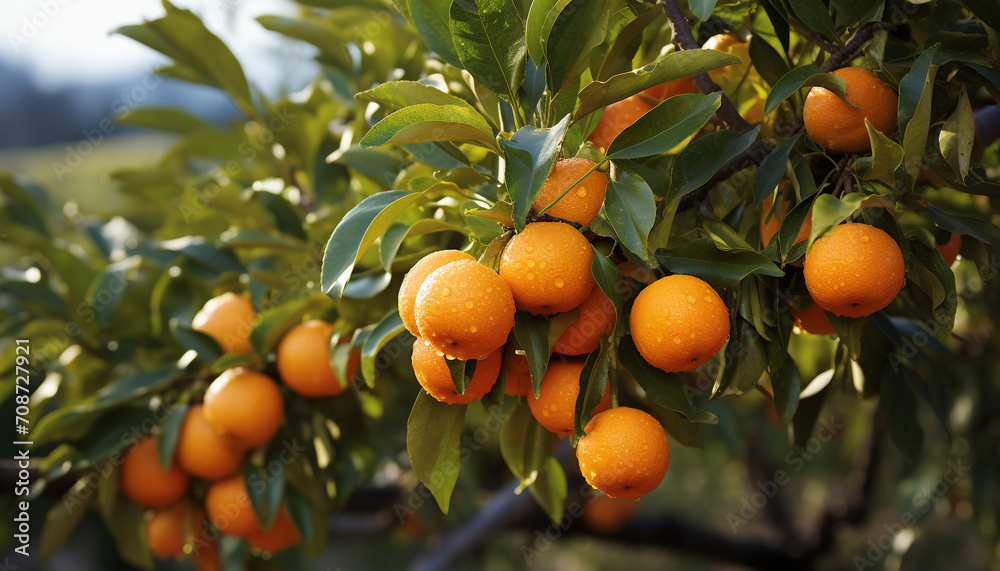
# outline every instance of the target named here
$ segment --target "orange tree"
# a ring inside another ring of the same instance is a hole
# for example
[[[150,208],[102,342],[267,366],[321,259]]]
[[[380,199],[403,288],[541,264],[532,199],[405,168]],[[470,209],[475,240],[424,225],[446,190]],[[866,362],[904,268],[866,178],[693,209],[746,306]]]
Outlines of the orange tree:
[[[967,495],[977,517],[991,518],[997,466],[989,442],[997,401],[995,276],[1000,245],[996,200],[994,127],[985,123],[1000,85],[996,45],[997,13],[985,3],[830,0],[741,2],[586,0],[410,0],[342,2],[303,0],[299,18],[261,17],[263,27],[315,46],[322,74],[302,91],[272,101],[248,83],[236,58],[192,13],[165,2],[166,16],[118,31],[172,58],[161,74],[225,90],[243,116],[222,128],[177,110],[137,108],[119,119],[126,124],[169,131],[178,139],[157,164],[109,173],[120,192],[154,206],[102,221],[68,207],[55,214],[44,190],[20,178],[2,175],[4,246],[13,261],[1,285],[5,370],[30,363],[35,384],[3,391],[11,406],[24,406],[34,442],[45,458],[33,468],[34,496],[70,489],[47,515],[39,549],[50,557],[90,507],[100,512],[128,563],[148,567],[152,556],[189,556],[198,568],[241,568],[246,553],[265,556],[249,565],[290,568],[323,551],[329,512],[342,509],[363,484],[403,468],[431,493],[441,511],[470,514],[476,482],[485,483],[499,458],[550,519],[567,532],[567,502],[598,493],[570,484],[581,479],[610,497],[640,497],[658,488],[668,470],[671,443],[694,448],[713,424],[729,435],[757,410],[788,431],[779,454],[801,462],[824,409],[838,408],[869,438],[843,445],[855,468],[840,495],[819,509],[816,529],[802,533],[774,503],[764,503],[783,534],[781,545],[744,545],[710,535],[699,553],[764,569],[810,566],[831,547],[838,524],[864,520],[884,434],[914,467],[925,457],[927,422],[935,444],[959,431],[979,475]],[[599,534],[699,551],[669,519],[647,529],[592,524]],[[479,540],[446,536],[442,551],[423,563],[441,567]],[[504,502],[521,505],[501,493],[469,526],[487,536]],[[405,526],[426,509],[398,500],[391,508]],[[31,359],[20,359],[14,338],[33,341]],[[724,517],[735,534],[750,515]]]

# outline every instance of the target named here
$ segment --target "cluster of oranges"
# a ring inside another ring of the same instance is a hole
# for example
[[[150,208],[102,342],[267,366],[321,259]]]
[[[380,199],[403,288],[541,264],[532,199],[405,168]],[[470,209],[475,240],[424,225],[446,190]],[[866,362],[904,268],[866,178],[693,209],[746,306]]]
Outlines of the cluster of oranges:
[[[120,477],[121,490],[132,502],[151,509],[146,526],[147,541],[154,555],[164,560],[188,555],[199,571],[219,570],[217,539],[222,534],[240,537],[257,553],[277,553],[300,543],[302,538],[286,507],[281,506],[266,529],[252,505],[241,468],[249,451],[267,445],[277,434],[284,420],[284,396],[279,383],[266,374],[238,366],[223,372],[208,386],[202,403],[190,406],[180,428],[174,454],[167,468],[158,459],[158,436],[154,435],[137,443],[125,454]],[[319,320],[310,320],[293,327],[282,339],[277,348],[277,369],[285,386],[303,396],[313,398],[338,395],[346,389],[330,366],[329,349],[335,325]],[[248,298],[231,292],[209,300],[193,319],[194,328],[212,337],[226,353],[253,353],[249,335],[257,314]],[[199,503],[191,492],[190,479],[210,482]],[[359,357],[354,352],[348,365],[348,378],[356,374]]]

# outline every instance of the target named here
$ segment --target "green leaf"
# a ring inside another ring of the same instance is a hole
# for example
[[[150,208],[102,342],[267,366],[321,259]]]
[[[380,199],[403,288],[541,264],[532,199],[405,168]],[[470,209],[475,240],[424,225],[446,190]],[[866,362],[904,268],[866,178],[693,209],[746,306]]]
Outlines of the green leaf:
[[[933,207],[929,207],[928,211],[937,226],[945,230],[970,236],[988,244],[996,251],[1000,253],[1000,229],[988,221],[978,218],[947,214]]]
[[[754,176],[753,184],[755,203],[760,206],[774,192],[786,171],[789,156],[794,146],[802,134],[797,134],[787,141],[779,145],[762,160]]]
[[[579,376],[579,392],[575,403],[574,420],[574,445],[585,433],[584,429],[593,416],[593,409],[599,405],[607,391],[611,390],[610,383],[610,359],[608,353],[609,344],[602,341],[600,349],[589,354]]]
[[[656,257],[663,267],[674,273],[694,275],[704,279],[716,287],[730,287],[751,274],[779,277],[784,275],[781,269],[770,259],[754,250],[733,249],[726,251],[720,250],[715,241],[710,238],[701,238],[670,248],[657,251]]]
[[[200,359],[207,362],[219,359],[223,352],[218,343],[211,336],[183,325],[176,321],[171,321],[169,325],[172,334],[182,348],[195,351]]]
[[[742,318],[737,318],[733,328],[725,356],[735,355],[733,347],[738,348],[739,358],[732,363],[728,362],[721,378],[714,389],[712,399],[745,394],[753,390],[767,367],[767,353],[762,339],[753,324]]]
[[[900,82],[898,116],[900,135],[904,152],[904,163],[906,171],[915,179],[919,176],[930,127],[931,113],[931,103],[937,67],[932,64],[937,47],[935,44],[923,52]]]
[[[932,278],[940,284],[941,292],[940,299],[934,299],[933,316],[933,329],[935,337],[943,344],[947,342],[951,336],[954,326],[958,305],[959,296],[956,287],[956,276],[937,250],[928,247],[916,240],[911,246],[911,253],[913,258],[917,263],[911,265],[911,272],[916,265],[925,268]]]
[[[534,395],[538,399],[541,381],[546,371],[551,351],[549,328],[549,320],[544,316],[536,315],[520,310],[515,313],[515,324],[513,330],[517,342],[525,352],[525,356],[528,362]]]
[[[830,194],[820,194],[813,203],[812,210],[812,228],[807,248],[811,248],[813,243],[817,239],[854,214],[860,208],[862,201],[867,197],[859,192],[853,192],[839,199]]]
[[[965,86],[963,85],[955,110],[943,124],[939,136],[939,145],[942,155],[960,180],[964,180],[969,172],[975,135],[975,118]]]
[[[536,481],[546,460],[551,457],[552,444],[556,436],[543,427],[534,417],[526,402],[520,401],[515,404],[502,426],[500,432],[500,447],[501,453],[512,474],[520,480],[519,492]]]
[[[647,245],[647,238],[655,219],[656,207],[653,193],[646,181],[625,163],[613,162],[609,174],[604,208],[608,220],[621,244],[639,259],[646,260],[649,256]]]
[[[604,81],[595,81],[587,85],[579,94],[580,104],[573,117],[574,122],[578,121],[594,111],[660,84],[725,66],[739,63],[743,60],[737,56],[716,50],[704,50],[698,49],[671,52],[657,61],[642,68],[615,75]]]
[[[147,527],[146,520],[147,508],[127,501],[117,501],[111,513],[103,521],[114,539],[118,554],[126,563],[138,568],[150,570],[154,569],[154,563],[145,532]]]
[[[407,424],[407,450],[414,473],[418,478],[433,494],[442,512],[448,513],[451,495],[457,481],[461,462],[460,457],[461,437],[467,406],[441,403],[422,390],[417,396]]]
[[[884,413],[890,439],[907,458],[914,460],[919,457],[923,447],[923,430],[918,420],[917,404],[913,389],[907,381],[906,376],[900,373],[894,373],[891,367],[887,365],[882,374],[879,404]]]
[[[814,200],[806,198],[789,211],[789,212],[782,221],[778,234],[779,250],[783,261],[787,263],[792,249],[795,244],[802,226],[806,219],[811,213]],[[806,251],[803,249],[802,254]]]
[[[775,409],[780,421],[786,425],[791,422],[799,404],[800,383],[800,376],[798,368],[792,358],[786,358],[778,370],[770,374]]]
[[[812,86],[817,86],[825,88],[835,94],[848,104],[857,107],[846,99],[846,84],[843,79],[831,73],[827,73],[813,64],[806,64],[789,71],[776,82],[767,97],[764,110],[765,114],[769,114],[777,108],[779,104],[803,87]]]
[[[429,104],[441,106],[449,105],[463,107],[475,112],[473,107],[464,100],[430,85],[411,80],[402,80],[384,83],[372,89],[355,94],[355,99],[359,101],[367,101],[377,103],[384,111],[395,111],[409,106],[421,104]]]
[[[532,0],[528,13],[525,25],[526,33],[526,49],[532,60],[536,65],[541,66],[545,60],[546,46],[555,19],[572,0]],[[550,14],[554,15],[550,20]]]
[[[166,419],[160,426],[157,438],[157,445],[158,459],[160,464],[165,470],[169,470],[172,464],[182,425],[189,408],[187,403],[181,403],[171,409]]]
[[[567,129],[569,118],[568,114],[553,128],[540,128],[529,126],[520,129],[508,140],[498,136],[497,140],[502,150],[505,162],[505,182],[513,203],[512,219],[518,233],[524,229],[527,216],[550,171],[561,150],[561,145]]]
[[[366,382],[370,387],[374,385],[376,374],[375,361],[378,354],[390,341],[394,339],[405,330],[397,309],[386,314],[375,326],[365,339],[361,351],[361,366],[362,374]]]
[[[451,65],[461,68],[462,63],[454,44],[449,24],[452,0],[405,0],[414,26],[420,36],[434,52]]]
[[[250,332],[250,341],[259,355],[266,356],[276,347],[281,337],[302,320],[302,317],[327,302],[324,297],[316,293],[298,297],[259,315]]]
[[[199,118],[179,109],[167,108],[141,107],[143,108],[130,108],[126,113],[117,119],[118,124],[179,134],[186,134],[199,129],[211,127],[210,125]]]
[[[285,467],[287,463],[281,460],[281,454],[285,452],[284,444],[278,440],[269,445],[261,467],[251,462],[247,462],[244,467],[244,476],[251,505],[258,519],[261,523],[261,528],[266,531],[271,528],[278,513],[285,488]]]
[[[321,59],[326,63],[334,63],[336,67],[351,72],[352,63],[351,56],[344,38],[334,30],[321,24],[322,20],[312,21],[301,18],[293,18],[265,15],[257,18],[258,23],[264,28],[313,45],[319,50]]]
[[[542,466],[538,477],[528,489],[553,523],[557,524],[562,520],[564,503],[568,494],[567,479],[560,463],[554,457],[549,457]]]
[[[631,375],[651,400],[662,407],[679,413],[691,421],[701,423],[718,424],[718,417],[710,412],[693,406],[688,399],[685,385],[680,376],[673,374],[668,374],[650,365],[642,358],[630,337],[626,336],[622,338],[618,348],[618,356],[624,369]]]
[[[223,89],[231,95],[244,114],[253,115],[253,104],[249,86],[241,66],[224,42],[207,29],[199,17],[189,10],[178,8],[165,0],[166,16],[142,24],[118,28],[115,32],[136,40],[176,61],[183,71],[183,78]]]
[[[307,241],[308,237],[303,227],[302,217],[284,196],[265,191],[258,191],[252,196],[275,218],[275,228],[281,233],[303,242]]]
[[[580,64],[587,64],[592,48],[604,43],[611,7],[605,2],[595,2],[591,0],[573,0],[560,12],[550,11],[546,19],[552,23],[546,47],[547,70],[550,84],[555,91],[561,90],[563,86],[579,76],[583,69]]]
[[[491,128],[483,116],[466,106],[452,105],[418,104],[399,109],[377,123],[360,140],[361,148],[368,148],[391,144],[420,143],[442,141],[463,142],[478,145],[493,151],[498,151]]]
[[[753,67],[769,85],[774,86],[782,76],[788,73],[789,68],[784,56],[770,43],[761,36],[755,34],[750,41],[748,56],[753,63]]]
[[[694,14],[702,21],[706,21],[711,17],[716,5],[716,0],[689,0],[688,4]]]
[[[720,107],[722,93],[718,92],[707,96],[696,94],[684,94],[670,98],[642,116],[624,130],[610,143],[607,153],[609,159],[637,158],[661,154],[670,151],[700,130]]]
[[[66,495],[61,501],[57,501],[46,514],[39,541],[39,557],[42,562],[49,561],[54,554],[59,550],[79,524],[97,497],[97,493],[82,493],[88,490],[89,478],[81,478]]]
[[[903,148],[897,143],[878,130],[865,117],[865,123],[872,146],[872,153],[870,164],[862,177],[866,180],[880,180],[894,183],[894,174],[897,168],[902,164],[904,156]]]
[[[616,313],[616,327],[615,338],[619,337],[624,331],[626,321],[623,317],[623,295],[622,284],[624,278],[614,263],[592,245],[593,255],[591,270],[597,284],[612,303]]]
[[[477,360],[464,361],[456,359],[446,359],[446,363],[452,378],[453,383],[459,395],[463,395],[475,372],[477,364]]]
[[[679,153],[671,164],[670,177],[670,186],[667,197],[668,204],[678,199],[709,181],[722,166],[748,148],[756,139],[761,126],[757,126],[745,132],[722,130],[696,139],[690,143]]]
[[[477,81],[496,93],[508,97],[509,103],[514,104],[515,96],[525,77],[526,44],[523,22],[512,0],[454,0],[450,9],[450,28],[453,42],[462,65]]]
[[[400,214],[419,199],[423,193],[393,190],[377,193],[366,198],[349,212],[335,228],[326,246],[322,265],[321,280],[323,292],[336,302],[340,301],[344,289],[357,261],[386,229],[391,225]]]

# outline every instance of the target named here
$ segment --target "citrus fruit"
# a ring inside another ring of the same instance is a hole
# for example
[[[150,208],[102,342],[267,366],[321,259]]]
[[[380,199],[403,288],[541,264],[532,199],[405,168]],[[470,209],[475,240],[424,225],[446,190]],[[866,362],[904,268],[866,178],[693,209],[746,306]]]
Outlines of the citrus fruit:
[[[232,437],[244,447],[251,448],[267,443],[275,434],[283,421],[283,398],[277,384],[268,376],[244,368],[232,368],[225,371],[209,386],[204,399],[204,416],[218,433]]]
[[[725,89],[730,85],[741,81],[751,63],[749,55],[749,44],[743,41],[738,37],[729,33],[720,33],[711,37],[702,45],[702,49],[722,51],[742,58],[742,63],[725,66],[708,71],[710,78]]]
[[[638,266],[631,262],[626,262],[628,261],[617,264],[617,268],[623,276],[630,278],[642,284],[652,284],[656,279],[655,274]]]
[[[302,541],[302,537],[286,509],[282,508],[277,514],[272,525],[268,530],[248,535],[245,539],[252,549],[273,554],[297,545]]]
[[[887,306],[896,296],[903,286],[905,275],[904,261],[899,246],[887,233],[873,226],[858,223],[840,224],[829,234],[815,241],[805,258],[804,267],[805,283],[811,297],[820,307],[836,315],[850,317],[860,317],[869,315]]]
[[[641,291],[634,302],[630,315],[630,329],[633,340],[642,357],[652,365],[668,372],[680,372],[692,370],[707,362],[726,343],[730,330],[729,312],[721,298],[709,284],[694,276],[676,274],[661,278]]]
[[[191,407],[184,419],[179,435],[177,446],[177,455],[178,463],[185,472],[196,477],[212,480],[225,477],[235,472],[242,462],[245,453],[234,440],[216,432],[205,418],[203,405],[196,405]]]
[[[832,72],[846,82],[846,99],[858,107],[847,104],[832,92],[822,87],[812,87],[807,96],[803,108],[803,117],[805,128],[810,137],[830,153],[865,153],[871,150],[869,137],[865,122],[866,117],[878,131],[890,136],[897,125],[897,96],[894,90],[869,71],[856,67],[846,67]]]
[[[194,550],[191,554],[191,562],[197,571],[220,571],[220,557],[218,545],[216,541],[207,541],[202,543],[196,543]]]
[[[950,267],[956,260],[960,252],[962,243],[961,234],[957,233],[952,233],[949,239],[946,243],[937,245],[936,248],[940,252],[946,263]]]
[[[769,195],[762,204],[759,228],[760,230],[762,245],[767,246],[775,234],[777,234],[784,219],[787,214],[790,207],[788,203],[784,201],[781,202],[781,212],[776,210],[772,211],[772,207],[774,200],[773,195]],[[811,209],[803,221],[798,234],[793,244],[808,240],[812,227]]]
[[[837,333],[832,325],[829,318],[822,308],[817,304],[806,298],[809,304],[802,308],[789,305],[791,314],[794,318],[796,327],[804,333],[820,335],[832,335]]]
[[[594,170],[545,212],[551,216],[587,226],[598,216],[605,197],[608,180],[607,174]],[[595,166],[595,162],[582,158],[569,158],[557,162],[546,179],[531,207],[536,211],[540,211],[562,195],[571,186]]]
[[[205,508],[212,525],[222,533],[228,535],[243,537],[262,532],[261,524],[252,505],[246,486],[246,481],[242,473],[225,479],[214,482],[209,488],[205,497]]]
[[[189,480],[187,474],[178,466],[176,461],[172,461],[169,469],[164,469],[159,462],[156,437],[150,437],[139,442],[125,454],[120,475],[120,485],[125,496],[138,505],[157,508],[167,506],[176,502],[186,493]]]
[[[663,428],[653,417],[644,411],[627,407],[618,407],[596,414],[585,427],[585,434],[580,440],[576,452],[581,472],[588,483],[612,498],[620,497],[639,498],[655,489],[665,476],[669,462],[669,443]]]
[[[582,516],[582,520],[588,528],[604,534],[612,534],[618,531],[635,515],[639,508],[639,503],[630,498],[625,497],[617,498],[611,498],[603,494],[599,494],[592,498],[585,508]]]
[[[505,394],[509,396],[515,396],[528,395],[532,393],[532,384],[530,375],[530,371],[527,359],[524,355],[519,355],[515,352],[520,348],[515,342],[509,341],[505,346],[503,358],[503,368],[505,375]]]
[[[504,344],[514,324],[515,305],[511,292],[504,280],[493,270],[474,261],[460,260],[445,265],[432,272],[422,284],[416,298],[415,311],[419,335],[438,351],[448,356],[462,360],[487,358]]]
[[[304,396],[313,398],[338,395],[345,390],[350,380],[357,374],[360,363],[360,354],[355,351],[351,353],[347,367],[347,378],[342,386],[330,363],[330,341],[335,329],[333,324],[320,320],[309,320],[292,328],[282,339],[277,348],[277,367],[282,380],[294,391]],[[344,343],[350,341],[345,337],[339,342]]]
[[[536,314],[547,315],[568,311],[578,306],[589,295],[594,283],[591,268],[593,253],[591,245],[581,233],[571,226],[558,222],[535,222],[527,225],[524,230],[509,241],[502,255],[500,263],[500,275],[509,287],[517,308]]]
[[[192,321],[192,328],[208,335],[214,339],[226,353],[253,353],[254,349],[250,342],[250,334],[256,315],[252,304],[247,297],[234,293],[229,292],[210,299],[205,304],[196,314]]]
[[[557,353],[574,356],[587,354],[597,349],[601,338],[606,335],[610,335],[614,328],[616,314],[614,306],[599,286],[595,283],[590,293],[577,309],[579,314],[578,320],[564,331],[553,345],[552,350]]]
[[[623,100],[608,105],[605,109],[596,126],[588,137],[589,141],[596,147],[605,151],[620,133],[654,107],[645,101],[638,95],[634,95]]]
[[[476,261],[470,254],[456,250],[443,250],[426,255],[408,271],[401,284],[398,296],[398,307],[401,320],[408,331],[415,336],[419,336],[415,314],[415,306],[417,294],[425,279],[433,272],[444,265],[461,260]]]
[[[663,101],[676,95],[701,93],[692,76],[678,79],[669,81],[647,89],[642,93],[656,101]]]
[[[533,394],[528,394],[528,403],[533,416],[549,431],[557,434],[572,435],[575,429],[575,416],[576,404],[580,391],[580,377],[586,362],[586,358],[569,358],[564,360],[555,357],[549,364],[540,386],[539,396],[536,400]],[[592,410],[592,415],[610,409],[610,392],[605,385],[604,394],[601,400]]]
[[[149,546],[154,555],[161,559],[169,559],[178,557],[184,554],[184,547],[189,538],[193,538],[204,519],[204,515],[182,502],[160,509],[152,513],[147,522],[146,532]]]
[[[418,338],[414,344],[411,359],[412,366],[416,377],[421,386],[438,401],[450,404],[467,404],[480,399],[488,393],[497,381],[502,359],[502,349],[498,348],[486,359],[477,362],[474,373],[466,388],[464,395],[458,393],[453,380],[445,357],[441,355],[425,340]]]

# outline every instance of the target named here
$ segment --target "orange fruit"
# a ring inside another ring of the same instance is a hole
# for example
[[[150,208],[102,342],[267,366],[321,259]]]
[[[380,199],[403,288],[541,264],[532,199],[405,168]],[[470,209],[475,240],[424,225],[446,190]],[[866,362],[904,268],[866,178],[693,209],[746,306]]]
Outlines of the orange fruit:
[[[191,560],[193,565],[197,571],[220,571],[220,556],[217,542],[213,541],[196,544],[194,550],[191,554]]]
[[[652,365],[669,373],[693,370],[706,362],[722,348],[728,338],[730,330],[729,311],[720,297],[708,283],[694,276],[675,274],[660,279],[641,291],[634,302],[630,315],[630,329],[633,340],[642,357]]]
[[[244,452],[234,440],[218,433],[205,418],[203,405],[191,406],[185,418],[180,431],[177,447],[177,458],[179,464],[187,474],[200,478],[212,480],[228,476],[237,470],[243,460]]]
[[[832,72],[846,82],[846,98],[858,108],[844,102],[832,92],[822,87],[812,87],[806,98],[803,109],[803,117],[805,128],[810,137],[830,153],[866,153],[871,150],[869,137],[865,124],[866,117],[878,131],[890,136],[897,125],[897,95],[894,90],[869,71],[855,67],[846,67]]]
[[[532,392],[527,398],[532,415],[549,431],[557,434],[572,435],[575,429],[575,416],[576,404],[580,391],[580,377],[586,362],[586,358],[569,358],[564,360],[557,358],[550,361],[540,386],[539,397],[535,398]],[[610,390],[606,387],[601,401],[592,409],[592,415],[610,409]]]
[[[589,295],[578,308],[579,319],[562,333],[553,346],[552,350],[557,353],[574,356],[587,354],[597,349],[601,338],[612,333],[615,323],[615,307],[599,286],[595,283]]]
[[[608,105],[594,129],[588,137],[589,141],[596,147],[605,151],[620,133],[654,107],[645,101],[638,95],[634,95],[623,100]]]
[[[502,255],[499,268],[500,275],[509,287],[517,308],[536,314],[547,315],[568,311],[580,305],[589,294],[595,282],[591,272],[593,252],[590,244],[582,234],[570,225],[558,222],[535,222],[527,225],[524,230],[509,241]]]
[[[417,295],[415,307],[416,322],[420,334],[433,348],[447,356],[463,360],[487,358],[504,344],[514,324],[515,305],[511,292],[504,280],[493,270],[474,261],[461,260],[441,266],[426,278]]]
[[[775,211],[772,212],[773,198],[771,194],[764,202],[761,207],[760,223],[759,226],[762,244],[767,247],[774,235],[778,233],[781,225],[790,208],[788,202],[782,201],[781,206],[781,212]],[[808,240],[812,227],[811,209],[801,226],[798,234],[793,244]]]
[[[294,391],[304,396],[313,398],[338,395],[344,391],[350,380],[357,374],[360,363],[360,354],[356,351],[352,352],[348,361],[347,371],[348,381],[341,385],[332,367],[330,360],[330,341],[335,329],[333,324],[320,320],[309,320],[291,329],[279,343],[277,351],[277,367],[282,380]],[[340,340],[341,345],[349,341],[345,338]]]
[[[797,309],[795,306],[789,305],[791,314],[794,318],[796,327],[805,333],[820,335],[832,335],[837,333],[832,325],[828,316],[819,305],[809,300],[809,305],[801,309]]]
[[[297,545],[302,542],[302,537],[286,509],[282,508],[275,517],[274,522],[269,530],[251,534],[246,537],[247,542],[253,550],[270,553],[276,553]]]
[[[751,63],[749,56],[749,44],[743,41],[738,37],[729,33],[720,33],[711,37],[702,45],[702,49],[722,51],[743,58],[741,63],[710,70],[708,73],[711,79],[725,88],[731,83],[741,81]]]
[[[611,498],[605,495],[596,495],[585,508],[582,516],[582,520],[588,528],[604,534],[612,534],[621,529],[623,525],[635,515],[639,508],[639,503],[630,498]]]
[[[253,353],[254,349],[250,342],[250,333],[256,317],[253,306],[249,299],[244,296],[235,293],[229,292],[208,300],[202,308],[197,312],[192,321],[192,328],[208,335],[214,339],[226,353]]]
[[[187,474],[178,466],[176,461],[172,461],[169,469],[165,469],[159,464],[157,448],[157,438],[154,436],[140,441],[125,454],[120,475],[120,485],[123,493],[133,502],[139,505],[157,508],[167,506],[176,502],[186,494],[189,480]]]
[[[257,447],[269,441],[276,433],[283,421],[284,413],[282,396],[278,386],[269,376],[239,367],[226,370],[209,386],[204,399],[204,416],[218,433],[231,437],[247,448]]]
[[[905,279],[904,261],[899,246],[887,233],[873,226],[859,223],[840,224],[829,234],[815,241],[805,257],[804,272],[806,287],[815,303],[827,311],[839,316],[860,317],[869,315],[887,306],[896,296],[902,287]]]
[[[627,407],[617,407],[595,415],[585,428],[585,435],[579,441],[576,454],[581,472],[588,483],[612,498],[622,497],[639,498],[655,489],[664,478],[669,464],[669,444],[664,429],[653,417],[644,411]]]
[[[628,277],[642,284],[652,284],[656,279],[655,274],[638,266],[631,262],[626,261],[616,265],[621,274],[622,273],[623,277]]]
[[[586,226],[592,223],[599,213],[604,201],[608,179],[607,174],[596,170],[591,173],[547,210],[546,214]],[[554,201],[574,183],[595,166],[595,162],[582,158],[569,158],[557,162],[546,179],[532,206],[535,211],[539,211]]]
[[[178,557],[184,554],[184,545],[199,532],[199,527],[204,523],[204,514],[181,502],[168,507],[155,511],[147,521],[147,539],[150,549],[157,558],[164,559],[169,559]]]
[[[406,274],[401,284],[398,296],[398,307],[401,320],[408,331],[415,336],[419,336],[415,314],[416,297],[421,286],[428,276],[440,267],[452,262],[461,260],[476,261],[470,254],[456,250],[443,250],[429,254],[416,263]]]
[[[700,93],[700,90],[692,77],[685,77],[663,83],[645,90],[642,93],[651,98],[658,101],[663,101],[676,95]]]
[[[962,243],[961,234],[957,233],[952,233],[949,239],[946,243],[935,246],[940,253],[949,267],[954,264],[960,252]]]
[[[412,366],[416,377],[421,386],[438,401],[450,404],[467,404],[480,399],[490,391],[498,379],[502,358],[502,351],[499,347],[486,359],[476,362],[475,371],[463,395],[459,394],[455,387],[445,357],[437,353],[435,349],[423,339],[418,338],[414,344],[411,359]]]
[[[223,534],[240,537],[245,537],[262,532],[261,523],[254,510],[247,490],[245,478],[241,473],[215,482],[209,487],[205,497],[205,508],[212,525]]]
[[[515,342],[509,341],[505,346],[503,358],[503,368],[505,375],[505,394],[509,396],[514,396],[529,395],[533,392],[529,366],[527,359],[524,355],[518,355],[515,351],[520,348]]]

